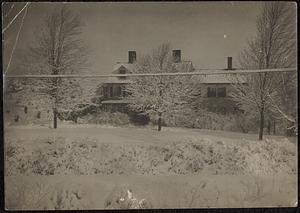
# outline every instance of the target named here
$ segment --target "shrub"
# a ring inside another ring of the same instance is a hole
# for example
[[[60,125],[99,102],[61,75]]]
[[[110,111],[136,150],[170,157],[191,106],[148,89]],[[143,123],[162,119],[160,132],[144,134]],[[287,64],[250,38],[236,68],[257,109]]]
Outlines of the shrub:
[[[67,111],[58,112],[58,118],[61,120],[66,120],[66,121],[70,120],[75,122],[76,124],[78,119],[78,118],[86,115],[90,113],[95,113],[97,111],[97,107],[93,105],[85,104],[78,104],[76,107],[76,109]]]
[[[22,171],[22,167],[24,167],[23,161],[21,160],[25,160],[23,155],[25,150],[22,146],[18,145],[18,143],[9,141],[7,139],[5,146],[5,175],[12,175],[18,172]]]
[[[176,112],[166,112],[164,116],[163,116],[165,124],[168,126],[184,127],[193,128],[195,127],[195,117],[191,112],[187,110],[182,110],[184,111]]]
[[[131,111],[130,111],[128,115],[129,115],[130,121],[131,122],[136,125],[147,125],[149,123],[150,119],[151,118],[147,115],[142,114],[137,112]]]
[[[258,121],[257,117],[252,113],[245,112],[243,113],[242,112],[238,113],[232,114],[235,129],[239,130],[244,133],[252,132],[256,132],[257,131]]]
[[[193,128],[217,130],[233,131],[246,133],[251,132],[256,132],[257,121],[256,117],[249,113],[241,113],[225,114],[203,111],[198,113],[194,113],[187,110],[182,112],[172,113],[166,113],[164,117],[164,121],[167,126],[171,126]]]
[[[6,175],[29,174],[49,175],[68,174],[82,175],[99,174],[150,174],[154,175],[159,174],[194,174],[198,173],[221,174],[271,173],[281,171],[285,173],[292,174],[296,173],[296,166],[295,155],[296,157],[295,145],[288,141],[281,140],[279,141],[271,140],[257,141],[244,141],[237,145],[218,143],[218,141],[195,137],[171,143],[160,145],[126,144],[102,143],[98,146],[95,141],[85,138],[72,141],[58,140],[50,144],[35,148],[32,152],[26,154],[26,150],[21,152],[13,150],[17,148],[8,148],[6,156]]]
[[[107,124],[117,126],[129,125],[130,123],[130,119],[128,115],[124,113],[116,112],[105,112],[101,111],[93,114],[89,114],[88,116],[83,117],[80,121],[81,123],[96,124]]]

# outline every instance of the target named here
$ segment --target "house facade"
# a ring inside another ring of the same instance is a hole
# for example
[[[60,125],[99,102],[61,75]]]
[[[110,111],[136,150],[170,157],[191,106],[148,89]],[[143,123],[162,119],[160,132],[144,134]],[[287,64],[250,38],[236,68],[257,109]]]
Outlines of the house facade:
[[[231,94],[235,92],[232,86],[233,81],[234,81],[230,75],[220,74],[216,74],[214,75],[210,75],[202,76],[201,80],[201,84],[200,89],[201,87],[203,102],[202,102],[204,109],[205,107],[208,111],[215,112],[225,114],[231,113],[235,113],[238,109],[237,104],[232,100]],[[223,70],[234,70],[232,67],[232,57],[227,57],[227,68]],[[241,79],[241,83],[246,83],[246,82]]]
[[[121,76],[119,77],[110,77],[105,80],[102,85],[101,89],[101,93],[103,97],[103,99],[101,103],[102,105],[102,110],[104,111],[117,112],[115,111],[123,112],[127,112],[127,107],[128,101],[124,100],[124,99],[127,95],[125,89],[126,85],[132,82],[125,76]],[[135,65],[133,65],[136,60],[136,52],[134,51],[128,51],[128,62],[118,62],[114,65],[113,69],[112,74],[128,74],[132,73],[133,67]]]
[[[214,75],[209,75],[201,76],[200,81],[201,98],[204,100],[200,104],[209,111],[214,112],[225,114],[235,112],[239,109],[230,96],[234,90],[232,86],[232,80],[228,75],[222,74],[216,74]],[[116,112],[116,111],[123,112],[129,112],[127,107],[128,103],[125,99],[126,95],[127,96],[125,88],[132,81],[126,76],[121,76],[119,77],[111,77],[105,80],[101,88],[103,99],[101,103],[103,111]],[[131,74],[134,67],[134,63],[136,60],[136,51],[128,51],[128,62],[118,62],[114,65],[113,69],[112,74]],[[195,70],[191,61],[185,61],[181,60],[181,50],[173,50],[173,54],[174,68],[178,70],[178,71],[183,70],[190,72]],[[227,68],[223,70],[233,70],[232,65],[232,58],[228,56],[227,63]]]
[[[126,76],[120,76],[118,77],[110,77],[106,79],[103,83],[101,88],[101,92],[103,99],[101,102],[103,111],[116,112],[116,111],[123,112],[129,112],[127,107],[128,101],[125,99],[127,95],[125,89],[126,85],[130,84],[131,80]],[[128,51],[128,62],[118,62],[114,65],[113,69],[112,74],[131,74],[134,68],[134,64],[136,60],[136,51]],[[188,72],[194,71],[193,65],[191,61],[185,61],[181,60],[181,50],[173,50],[173,61],[174,69],[178,70],[184,70]]]

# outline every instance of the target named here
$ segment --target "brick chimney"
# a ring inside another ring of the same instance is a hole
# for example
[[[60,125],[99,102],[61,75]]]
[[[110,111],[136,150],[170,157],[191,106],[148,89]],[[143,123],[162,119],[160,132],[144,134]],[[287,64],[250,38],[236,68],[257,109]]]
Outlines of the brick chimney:
[[[176,64],[177,63],[181,62],[181,50],[173,50],[173,55],[172,53],[173,59],[173,60]]]
[[[133,64],[136,60],[136,51],[128,51],[128,63]]]
[[[227,57],[227,70],[232,70],[233,69],[232,66],[232,57]]]

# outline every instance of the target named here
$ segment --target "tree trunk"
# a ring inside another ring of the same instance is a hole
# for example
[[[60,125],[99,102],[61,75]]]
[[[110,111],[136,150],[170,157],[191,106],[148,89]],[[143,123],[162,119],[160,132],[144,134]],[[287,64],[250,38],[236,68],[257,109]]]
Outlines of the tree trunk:
[[[273,124],[273,133],[275,136],[276,132],[276,121],[274,119]]]
[[[162,113],[160,111],[158,114],[159,118],[158,119],[158,131],[161,131],[162,125],[161,117]]]
[[[161,130],[162,126],[161,128],[162,123],[161,125],[161,120],[162,112],[158,112],[158,117],[159,115],[158,122],[158,131],[162,131]],[[160,101],[162,97],[162,89],[160,88],[159,93]],[[162,80],[160,77],[160,87],[162,86]]]
[[[57,110],[55,109],[53,109],[53,128],[56,129],[57,127]]]
[[[259,140],[262,140],[263,138],[264,123],[264,109],[261,109],[260,112],[260,120],[259,135]]]

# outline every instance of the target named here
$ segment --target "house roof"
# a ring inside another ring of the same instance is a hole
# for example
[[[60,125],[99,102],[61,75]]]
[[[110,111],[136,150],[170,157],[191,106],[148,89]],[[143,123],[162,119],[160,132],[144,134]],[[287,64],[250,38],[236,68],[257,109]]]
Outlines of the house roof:
[[[121,67],[125,68],[125,73],[132,73],[132,72],[134,69],[134,64],[123,62],[118,62],[113,66],[113,70],[112,73],[115,74],[119,74],[119,71]],[[181,71],[186,70],[184,71],[189,71],[187,72],[193,71],[194,67],[193,66],[192,61],[181,61],[181,62],[173,64],[176,70]]]
[[[201,82],[207,84],[230,84],[238,81],[238,82],[242,83],[246,83],[246,79],[242,76],[240,76],[239,75],[238,80],[236,76],[223,74],[216,74],[214,75],[205,75],[201,76]]]
[[[132,71],[135,65],[123,62],[117,62],[113,67],[112,75],[113,74],[120,74],[119,70],[122,68],[126,69],[125,70],[125,74],[129,74],[133,72]],[[130,80],[126,78],[114,77],[107,77],[109,78],[105,79],[103,83],[106,84],[110,83],[113,84],[127,84],[132,82]]]
[[[127,100],[106,100],[101,102],[103,104],[124,104],[131,103]]]
[[[134,65],[129,63],[122,62],[118,62],[113,66],[113,70],[112,73],[115,74],[119,74],[119,72],[118,72],[120,68],[124,67],[126,72],[124,73],[132,73],[133,68],[134,70]]]
[[[192,62],[193,61],[182,61],[178,63],[175,63],[173,64],[176,70],[179,71],[185,71],[190,72],[194,70],[194,68]]]
[[[211,75],[204,75],[200,77],[202,83],[207,84],[229,84],[233,83],[238,80],[233,75],[219,74],[215,74]],[[132,73],[132,72],[134,68],[134,64],[132,64],[124,62],[117,62],[113,67],[112,75],[113,74],[119,74],[119,70],[123,68],[125,69],[125,73],[128,74]],[[178,63],[174,63],[174,66],[176,70],[180,72],[185,71],[190,72],[194,71],[194,67],[193,66],[192,61],[182,61]],[[127,84],[133,82],[127,78],[123,79],[118,77],[110,77],[106,79],[104,83],[123,84]],[[238,79],[240,83],[246,83],[246,81],[242,76]],[[211,72],[218,72],[216,69],[216,71],[212,70]]]
[[[105,84],[110,84],[108,83],[113,84],[127,84],[132,82],[132,81],[128,79],[124,79],[117,77],[110,77],[106,78],[103,82]]]

